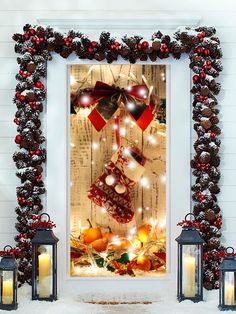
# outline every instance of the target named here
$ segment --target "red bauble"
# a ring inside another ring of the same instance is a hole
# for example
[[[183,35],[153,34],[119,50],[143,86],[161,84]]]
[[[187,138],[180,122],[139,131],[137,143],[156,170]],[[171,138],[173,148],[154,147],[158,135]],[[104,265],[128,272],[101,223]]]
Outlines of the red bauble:
[[[19,119],[15,118],[13,119],[15,120],[13,120],[16,125],[19,125],[20,123]]]
[[[15,139],[15,143],[18,144],[22,143],[21,142],[21,137],[18,133],[18,135],[16,135]]]
[[[193,82],[196,83],[199,81],[199,76],[198,75],[194,75],[193,78]]]
[[[20,102],[24,102],[25,100],[25,96],[24,95],[20,95],[19,98]]]
[[[210,50],[206,48],[206,50],[205,48],[203,52],[205,56],[209,56],[210,54]]]
[[[89,54],[93,54],[94,51],[92,47],[89,47],[87,51],[88,51]]]
[[[23,37],[25,41],[29,39],[29,34],[27,33],[26,32],[23,36]]]
[[[142,48],[144,48],[144,49],[148,47],[149,45],[150,44],[146,41],[143,41],[142,44]]]
[[[201,79],[207,78],[206,77],[206,73],[205,72],[201,72],[199,75]]]
[[[201,55],[203,51],[202,47],[198,47],[196,51],[197,51],[198,55]]]
[[[91,43],[91,47],[94,48],[98,47],[97,46],[97,42],[96,41],[92,41]]]
[[[36,35],[35,34],[35,30],[32,28],[29,29],[29,34],[32,36]]]
[[[138,45],[137,43],[137,48],[138,50],[142,50],[143,47],[141,43],[139,43]]]
[[[35,83],[35,87],[39,88],[40,89],[44,89],[44,84],[43,86],[42,82],[38,81]]]

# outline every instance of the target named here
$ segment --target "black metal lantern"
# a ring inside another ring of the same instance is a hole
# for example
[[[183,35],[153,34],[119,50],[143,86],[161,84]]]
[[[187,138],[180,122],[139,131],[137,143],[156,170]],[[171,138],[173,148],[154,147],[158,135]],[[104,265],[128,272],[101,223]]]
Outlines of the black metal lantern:
[[[232,247],[228,247],[227,249],[226,247],[226,255],[224,258],[222,263],[219,268],[220,272],[220,278],[219,299],[219,309],[222,310],[236,310],[236,258],[234,255],[234,250]],[[233,250],[231,251],[233,252],[228,252],[229,249]]]
[[[50,301],[57,300],[57,246],[58,238],[54,234],[51,228],[46,227],[37,227],[36,233],[32,241],[32,300],[39,300]],[[48,214],[42,214],[40,218],[44,215],[48,216],[48,222],[50,222],[50,217]]]
[[[10,252],[10,251],[6,249],[8,248],[12,249],[12,247],[8,245],[4,247],[4,250],[5,254],[2,258],[0,262],[0,299],[1,297],[0,304],[0,309],[5,310],[16,310],[18,306],[17,301],[17,263],[15,258]]]
[[[194,215],[190,213],[185,216],[185,220],[181,225],[183,226],[181,234],[176,239],[178,246],[178,270],[177,297],[179,302],[188,299],[194,302],[198,302],[203,300],[203,246],[204,242],[196,228],[195,224],[192,220],[186,220],[189,215]]]

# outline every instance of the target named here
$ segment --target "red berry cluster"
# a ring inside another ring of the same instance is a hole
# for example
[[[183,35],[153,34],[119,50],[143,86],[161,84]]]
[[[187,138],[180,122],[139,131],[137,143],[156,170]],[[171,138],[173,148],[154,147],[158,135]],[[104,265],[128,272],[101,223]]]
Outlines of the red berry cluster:
[[[210,164],[209,163],[205,164],[203,164],[197,163],[196,167],[201,170],[203,171],[207,170],[210,166]]]
[[[31,74],[31,73],[27,71],[20,70],[19,73],[24,79],[32,75]]]
[[[201,192],[198,192],[197,194],[199,202],[200,201],[201,201],[205,199],[204,193],[203,195]]]
[[[207,34],[203,31],[199,33],[198,32],[197,37],[198,37],[200,42],[203,42],[204,38],[206,35]]]
[[[53,221],[48,220],[50,221],[42,220],[41,216],[33,215],[32,218],[33,222],[34,221],[31,225],[31,229],[36,230],[34,229],[42,228],[51,229],[57,226],[56,225]]]
[[[141,50],[145,49],[149,47],[149,43],[146,41],[141,42],[143,43],[138,43],[137,45],[137,49],[140,50]]]
[[[71,42],[72,44],[73,38],[71,37],[64,37],[63,40],[66,46],[70,46]]]
[[[22,93],[16,92],[15,96],[20,102],[24,102],[25,100],[25,96],[23,95],[20,94]]]
[[[111,45],[111,49],[114,50],[119,50],[120,48],[120,43],[116,41]]]

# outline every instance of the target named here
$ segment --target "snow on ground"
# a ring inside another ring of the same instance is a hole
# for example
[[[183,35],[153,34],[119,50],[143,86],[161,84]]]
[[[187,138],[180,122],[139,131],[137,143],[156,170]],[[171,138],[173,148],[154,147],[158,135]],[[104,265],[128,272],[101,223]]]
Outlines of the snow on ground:
[[[170,295],[168,291],[165,298],[161,298],[160,300],[152,298],[153,303],[148,305],[142,304],[135,304],[129,305],[125,304],[113,305],[108,305],[88,304],[85,297],[83,300],[78,297],[74,298],[69,295],[59,296],[59,300],[55,302],[47,302],[31,301],[31,290],[29,286],[24,286],[18,290],[18,301],[19,305],[18,310],[14,313],[21,314],[118,314],[174,314],[204,314],[219,313],[217,308],[218,304],[218,291],[204,292],[206,301],[197,303],[195,304],[190,301],[186,301],[178,303],[174,295]],[[139,300],[137,297],[127,297],[129,298],[124,297],[122,300],[130,301]],[[86,299],[89,300],[104,300],[104,298],[99,297],[91,297]],[[114,297],[108,300],[120,300],[122,298],[116,299]],[[142,300],[151,300],[148,296]]]

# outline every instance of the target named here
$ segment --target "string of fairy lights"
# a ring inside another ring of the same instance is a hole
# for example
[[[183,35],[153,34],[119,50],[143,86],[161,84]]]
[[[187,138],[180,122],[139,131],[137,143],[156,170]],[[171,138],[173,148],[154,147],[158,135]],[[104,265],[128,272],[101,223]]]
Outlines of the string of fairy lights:
[[[128,249],[128,253],[130,260],[136,257],[141,260],[145,253],[145,252],[149,250],[151,245],[153,245],[152,241],[148,244],[143,246],[141,241],[137,237],[137,227],[133,227],[129,229],[125,238],[130,242],[130,248]],[[158,245],[163,246],[165,242],[166,218],[164,217],[158,219],[151,217],[148,222],[152,226],[151,234],[153,235],[158,232],[160,238],[155,242]],[[127,116],[121,118],[119,130],[116,121],[116,116],[114,116],[112,124],[112,130],[117,132],[118,130],[121,140],[125,141],[128,134],[127,129],[133,129],[136,125],[134,121]],[[159,137],[165,137],[167,134],[160,129],[151,126],[149,134],[145,137],[147,145],[154,146],[154,147],[159,145]],[[79,81],[72,74],[70,77],[71,90],[77,90],[83,87],[94,69],[94,66],[92,65],[83,79]],[[115,234],[109,243],[105,251],[97,253],[104,259],[105,266],[108,262],[108,253],[110,246],[120,246],[124,237]],[[126,78],[128,82],[140,84],[133,72],[130,71],[128,75],[121,73],[116,77],[112,74],[114,82],[116,82],[121,78]],[[91,141],[91,145],[90,149],[95,153],[100,150],[102,145],[108,140],[104,135],[99,141]],[[151,180],[147,175],[143,175],[138,183],[141,188],[146,190],[151,189]],[[143,94],[147,91],[140,89],[140,95],[149,101],[151,93],[153,92],[154,87],[150,85],[144,75],[142,75],[142,79],[148,88],[149,92],[147,96]],[[93,254],[88,252],[88,254],[91,266],[91,272],[97,273],[97,266]],[[135,172],[137,168],[137,164],[133,160],[129,160],[127,167],[131,170]],[[81,220],[78,220],[78,233],[76,232],[78,237],[84,232],[82,231],[88,227],[86,226],[82,226]],[[149,211],[150,207],[148,206],[144,207],[140,206],[136,208],[137,213],[141,214],[145,211]],[[159,184],[166,184],[166,174],[162,174],[158,176]],[[166,81],[165,72],[165,67],[162,67],[160,73],[160,80],[164,82]],[[80,112],[83,116],[87,117],[92,110],[88,108],[83,108]],[[112,185],[115,183],[116,178],[110,175],[105,179],[108,180],[107,184]],[[82,99],[83,105],[89,104],[90,102],[89,96],[84,95]],[[118,144],[114,142],[111,146],[112,151],[116,152],[118,148]],[[131,144],[136,145],[140,143],[141,139],[134,139],[134,141],[127,144]],[[81,270],[79,266],[76,266],[74,270],[74,274],[79,274]],[[105,208],[101,206],[100,211],[101,214],[106,214],[107,212]],[[134,109],[134,103],[128,103],[129,110]],[[130,155],[129,147],[124,149],[124,154]],[[72,142],[70,143],[71,149],[76,148],[76,144]],[[95,161],[91,159],[91,164],[94,165]],[[160,161],[165,162],[160,157]],[[107,163],[104,163],[104,167],[106,167]],[[73,182],[71,182],[71,186],[73,186]],[[154,171],[153,174],[157,175]],[[129,90],[129,84],[127,89]]]

